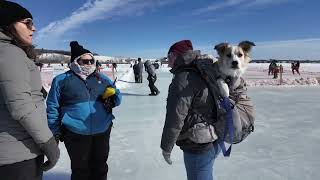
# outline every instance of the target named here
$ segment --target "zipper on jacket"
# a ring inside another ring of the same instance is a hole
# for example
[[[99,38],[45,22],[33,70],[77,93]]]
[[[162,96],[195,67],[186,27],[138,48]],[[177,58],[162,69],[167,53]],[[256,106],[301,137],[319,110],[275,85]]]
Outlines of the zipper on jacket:
[[[88,107],[89,105],[90,115],[89,113],[90,121],[90,129],[89,127],[90,131],[90,135],[92,135],[92,120],[91,113],[92,115],[91,111],[92,113],[91,108],[91,103],[90,105],[91,101],[90,103],[91,99],[91,96],[90,91],[91,91],[89,87],[88,88],[88,84],[86,80],[84,80],[85,85],[87,90],[88,96],[88,105],[89,103]]]

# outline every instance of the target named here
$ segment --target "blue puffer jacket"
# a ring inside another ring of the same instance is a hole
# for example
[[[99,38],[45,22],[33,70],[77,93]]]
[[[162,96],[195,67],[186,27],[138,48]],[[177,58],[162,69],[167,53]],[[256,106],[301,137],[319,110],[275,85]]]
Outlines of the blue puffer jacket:
[[[114,117],[113,113],[108,113],[105,108],[100,96],[102,95],[106,87],[109,86],[116,88],[112,81],[106,76],[100,73],[94,73],[85,80],[83,80],[77,75],[71,71],[69,71],[55,77],[53,80],[52,85],[47,98],[47,114],[49,127],[54,135],[61,134],[61,125],[62,125],[69,130],[75,133],[85,135],[94,135],[106,131],[111,124]],[[120,91],[116,89],[115,105],[118,106],[121,102],[121,96]]]

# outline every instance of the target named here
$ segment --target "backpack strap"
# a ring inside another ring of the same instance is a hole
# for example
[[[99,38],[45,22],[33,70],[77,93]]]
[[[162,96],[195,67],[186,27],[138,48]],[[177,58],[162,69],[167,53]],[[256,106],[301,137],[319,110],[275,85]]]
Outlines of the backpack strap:
[[[220,146],[223,153],[224,157],[229,157],[231,152],[232,147],[232,143],[227,150],[226,149],[224,141],[226,139],[226,135],[228,131],[229,132],[230,138],[230,142],[233,142],[234,136],[234,128],[233,119],[231,103],[229,99],[230,98],[225,97],[221,102],[222,107],[226,110],[227,114],[226,115],[226,120],[224,132],[222,140],[220,137],[218,140],[219,146]]]

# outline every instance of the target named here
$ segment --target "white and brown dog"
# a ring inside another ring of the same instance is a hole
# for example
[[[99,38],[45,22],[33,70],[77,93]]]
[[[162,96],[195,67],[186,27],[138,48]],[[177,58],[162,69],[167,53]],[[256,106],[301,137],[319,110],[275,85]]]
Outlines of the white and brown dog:
[[[229,88],[226,82],[226,78],[238,79],[242,76],[246,69],[251,59],[249,56],[249,53],[255,44],[253,42],[247,41],[241,41],[237,46],[233,45],[229,45],[228,43],[221,43],[215,46],[214,48],[217,52],[219,56],[217,63],[222,77],[217,80],[219,88],[223,97],[229,97]]]

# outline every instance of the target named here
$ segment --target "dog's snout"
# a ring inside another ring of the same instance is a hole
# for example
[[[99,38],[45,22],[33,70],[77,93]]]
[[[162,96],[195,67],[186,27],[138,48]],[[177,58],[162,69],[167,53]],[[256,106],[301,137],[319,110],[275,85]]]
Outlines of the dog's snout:
[[[238,62],[236,61],[232,61],[232,66],[238,66]]]

